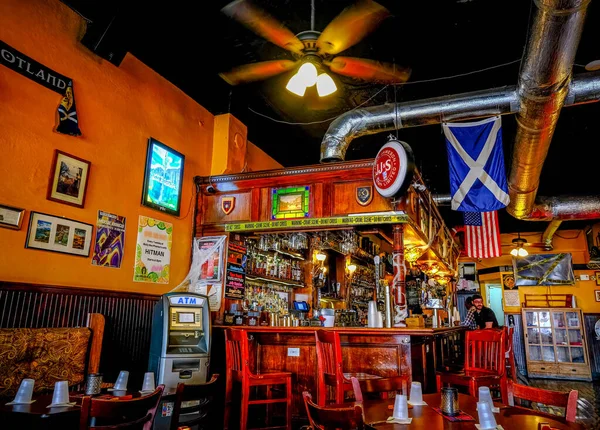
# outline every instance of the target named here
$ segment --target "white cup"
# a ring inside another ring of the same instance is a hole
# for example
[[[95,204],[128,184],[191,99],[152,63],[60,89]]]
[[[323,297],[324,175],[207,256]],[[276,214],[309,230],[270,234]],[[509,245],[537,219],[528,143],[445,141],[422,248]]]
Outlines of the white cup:
[[[35,380],[27,378],[29,379],[23,379],[19,387],[15,397],[12,403],[15,404],[27,404],[31,403]]]
[[[146,372],[144,376],[144,378],[141,392],[153,392],[155,389],[155,384],[154,373],[152,372]]]
[[[423,403],[422,391],[422,387],[420,382],[413,382],[411,383],[410,396],[410,402],[414,404],[419,404]]]
[[[383,328],[383,313],[380,311],[378,311],[377,314],[377,328]]]
[[[393,418],[402,420],[408,418],[408,411],[407,396],[403,395],[396,395],[394,406],[393,414]]]
[[[489,387],[479,387],[479,402],[485,402],[489,404],[491,410],[493,411],[494,406]]]
[[[127,390],[127,385],[128,381],[129,373],[128,371],[121,371],[118,376],[113,388],[115,390],[123,390],[123,391]]]
[[[478,402],[477,405],[478,414],[479,418],[480,430],[493,430],[497,428],[497,424],[493,413],[490,406],[488,402]]]
[[[57,405],[68,404],[69,402],[68,385],[68,381],[57,381],[55,384],[52,400],[52,405]]]

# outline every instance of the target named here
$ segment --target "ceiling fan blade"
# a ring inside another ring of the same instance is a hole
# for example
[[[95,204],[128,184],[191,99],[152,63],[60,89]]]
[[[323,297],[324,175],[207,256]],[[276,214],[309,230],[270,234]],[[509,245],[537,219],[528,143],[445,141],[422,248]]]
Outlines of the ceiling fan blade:
[[[228,72],[221,73],[218,75],[231,85],[236,85],[266,79],[290,70],[295,67],[296,62],[289,60],[271,60],[273,61],[268,61],[249,64],[237,67]]]
[[[364,0],[343,10],[324,30],[318,39],[316,44],[321,53],[332,55],[337,54],[356,44],[377,27],[381,21],[390,15],[390,12],[383,6],[371,0]]]
[[[404,83],[409,79],[411,72],[410,68],[403,67],[389,63],[385,63],[372,60],[349,57],[336,57],[329,61],[324,61],[324,64],[328,65],[333,72],[346,76],[365,80],[391,84],[398,83]]]
[[[274,44],[290,51],[300,54],[304,46],[300,40],[288,29],[281,23],[264,11],[245,0],[237,0],[230,3],[223,8],[222,12],[231,18],[236,20],[244,25],[257,34]]]

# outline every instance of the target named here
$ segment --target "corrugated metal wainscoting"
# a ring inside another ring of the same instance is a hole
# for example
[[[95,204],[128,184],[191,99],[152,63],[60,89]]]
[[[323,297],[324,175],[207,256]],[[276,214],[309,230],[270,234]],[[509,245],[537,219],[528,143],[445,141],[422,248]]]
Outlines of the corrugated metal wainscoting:
[[[78,327],[85,326],[88,313],[99,313],[105,316],[106,321],[100,366],[105,381],[114,382],[120,370],[129,370],[132,384],[141,385],[143,373],[147,370],[153,308],[159,296],[89,289],[56,287],[0,282],[0,328]]]
[[[505,325],[510,326],[509,320],[509,316],[512,316],[514,320],[513,347],[516,366],[519,372],[524,375],[527,375],[527,365],[525,351],[524,337],[522,321],[522,314],[505,314]]]

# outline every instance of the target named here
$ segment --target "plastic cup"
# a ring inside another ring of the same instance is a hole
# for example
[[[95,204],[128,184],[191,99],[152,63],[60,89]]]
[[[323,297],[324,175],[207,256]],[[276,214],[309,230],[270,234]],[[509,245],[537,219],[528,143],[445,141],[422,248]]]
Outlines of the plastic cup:
[[[393,413],[393,418],[398,419],[408,419],[408,412],[407,395],[396,395]]]
[[[494,406],[489,387],[479,387],[479,402],[485,402],[489,404],[490,406],[490,410],[494,411],[493,410]]]
[[[155,384],[154,373],[152,372],[146,372],[144,376],[144,378],[141,392],[153,392],[155,389]]]
[[[477,405],[478,414],[479,418],[480,430],[491,430],[496,429],[497,425],[496,421],[490,406],[488,402],[478,402]]]
[[[31,403],[33,391],[34,386],[35,382],[33,379],[23,379],[19,387],[16,395],[12,403],[15,404],[27,404]]]
[[[129,375],[129,371],[121,371],[118,376],[113,388],[115,390],[127,390],[127,384]]]
[[[410,396],[410,402],[414,404],[419,404],[423,403],[422,391],[422,387],[420,382],[413,382],[411,383]]]
[[[57,381],[55,384],[52,400],[52,405],[60,405],[69,403],[68,382],[66,381]]]

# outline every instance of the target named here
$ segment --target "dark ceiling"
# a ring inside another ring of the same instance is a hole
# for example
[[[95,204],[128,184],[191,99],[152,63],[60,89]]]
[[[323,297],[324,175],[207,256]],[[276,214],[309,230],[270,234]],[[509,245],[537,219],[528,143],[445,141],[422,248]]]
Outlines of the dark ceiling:
[[[258,83],[231,87],[216,75],[237,65],[273,59],[293,59],[288,52],[260,38],[237,22],[227,18],[219,11],[229,0],[163,2],[121,1],[89,2],[85,0],[63,0],[91,21],[97,30],[112,21],[105,40],[121,49],[129,51],[215,114],[231,112],[248,126],[250,140],[286,166],[318,163],[321,140],[332,118],[361,104],[367,106],[396,101],[405,101],[516,84],[519,70],[518,60],[522,57],[535,4],[524,0],[448,0],[417,1],[379,0],[393,15],[361,42],[342,54],[390,62],[411,67],[413,72],[408,84],[395,87],[359,82],[336,76],[339,92],[321,101],[314,93],[301,98],[284,91],[285,84],[293,72]],[[547,196],[597,194],[600,189],[600,103],[563,109],[542,175],[539,194]],[[398,130],[398,136],[413,147],[419,169],[434,193],[449,193],[448,170],[444,141],[440,125]],[[256,4],[281,21],[294,33],[310,29],[311,0],[254,0]],[[584,72],[583,65],[600,57],[600,4],[591,2],[574,69],[575,74]],[[357,138],[350,147],[346,159],[372,158],[386,141],[386,134]],[[321,30],[352,1],[348,0],[315,0],[315,30]],[[504,232],[543,230],[546,223],[518,222],[500,210],[501,227]],[[516,126],[514,116],[503,116],[503,131],[505,158],[509,170]],[[470,72],[510,62],[514,63],[478,73],[430,82],[418,82]],[[444,215],[450,225],[462,224],[459,214],[444,209]],[[582,227],[581,223],[563,223],[563,228]],[[292,123],[319,122],[311,125],[286,124],[277,121]]]

